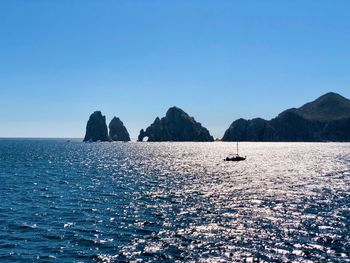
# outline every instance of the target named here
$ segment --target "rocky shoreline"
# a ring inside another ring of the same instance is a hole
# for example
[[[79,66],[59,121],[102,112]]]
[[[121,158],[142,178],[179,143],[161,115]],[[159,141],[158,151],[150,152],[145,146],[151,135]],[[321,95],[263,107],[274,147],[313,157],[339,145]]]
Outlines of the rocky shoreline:
[[[350,141],[350,100],[335,93],[328,93],[315,100],[306,104],[299,108],[288,109],[269,121],[261,118],[257,118],[249,120],[243,119],[239,119],[233,122],[225,132],[222,141],[279,141],[300,142],[335,141]],[[138,141],[147,141],[152,142],[173,141],[211,142],[215,140],[211,135],[208,129],[204,127],[192,117],[178,107],[170,107],[163,118],[157,117],[151,125],[145,129],[141,129],[138,137]],[[128,131],[121,120],[115,116],[106,128],[106,117],[102,115],[101,111],[95,111],[90,117],[86,126],[85,142],[110,141],[130,141],[130,137]]]

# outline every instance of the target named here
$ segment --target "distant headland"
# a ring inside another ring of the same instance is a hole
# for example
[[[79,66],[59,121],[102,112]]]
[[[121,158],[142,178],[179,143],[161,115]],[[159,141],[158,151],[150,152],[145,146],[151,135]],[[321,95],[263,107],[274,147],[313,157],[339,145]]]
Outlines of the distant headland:
[[[276,117],[268,121],[260,118],[256,118],[251,120],[241,119],[234,121],[226,131],[221,141],[277,141],[299,142],[334,141],[350,141],[350,100],[345,98],[338,94],[330,92],[311,102],[307,103],[301,107],[285,110]],[[142,129],[138,137],[138,141],[148,141],[152,142],[171,141],[185,141],[208,142],[214,141],[209,131],[193,118],[181,109],[177,107],[170,107],[164,118],[157,117],[155,120],[146,130]],[[86,126],[85,142],[108,141],[130,141],[130,137],[128,132],[122,121],[118,118],[114,117],[107,128],[105,115],[104,117],[100,111],[95,111],[90,117]]]
[[[286,110],[281,113],[276,117],[269,121],[259,118],[250,120],[240,119],[234,121],[226,131],[222,140],[225,141],[280,141],[299,142],[334,141],[350,141],[350,100],[347,99],[336,93],[328,93],[315,100],[306,104],[299,108],[294,108]]]

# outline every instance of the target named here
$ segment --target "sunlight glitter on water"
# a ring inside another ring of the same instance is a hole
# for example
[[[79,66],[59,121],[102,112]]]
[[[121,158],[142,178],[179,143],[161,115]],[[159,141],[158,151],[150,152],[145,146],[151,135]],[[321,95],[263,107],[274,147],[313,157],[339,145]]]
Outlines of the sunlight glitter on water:
[[[0,140],[0,157],[1,201],[0,210],[2,231],[0,259],[7,261],[29,261],[39,259],[61,262],[84,261],[110,262],[141,261],[196,261],[209,262],[253,260],[270,261],[342,261],[350,259],[349,219],[350,215],[350,144],[322,143],[240,143],[241,153],[248,156],[247,161],[239,163],[222,162],[224,158],[235,149],[235,143],[108,143],[86,144],[78,142],[66,143],[62,141],[36,141]]]

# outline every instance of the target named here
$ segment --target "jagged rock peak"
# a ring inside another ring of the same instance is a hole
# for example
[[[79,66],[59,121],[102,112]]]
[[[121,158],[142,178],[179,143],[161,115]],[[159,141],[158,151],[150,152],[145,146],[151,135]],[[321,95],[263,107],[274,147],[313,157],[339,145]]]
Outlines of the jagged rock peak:
[[[111,140],[116,141],[130,141],[130,137],[128,132],[122,121],[119,118],[115,117],[111,120],[111,121],[109,125],[109,136]]]
[[[166,116],[160,119],[157,117],[153,123],[145,130],[141,130],[139,135],[138,140],[141,141],[146,137],[148,137],[148,141],[213,141],[213,137],[210,135],[209,131],[205,128],[198,122],[196,122],[194,118],[189,116],[188,114],[181,109],[177,107],[170,107],[166,113]]]
[[[84,139],[84,141],[90,141],[94,142],[99,141],[109,141],[105,115],[104,117],[101,112],[102,111],[95,111],[95,112],[91,114],[87,123],[86,128],[86,133]]]
[[[166,113],[166,117],[171,118],[171,117],[183,115],[184,117],[189,115],[181,109],[175,106],[173,106],[168,109]],[[158,116],[157,118],[159,119]]]

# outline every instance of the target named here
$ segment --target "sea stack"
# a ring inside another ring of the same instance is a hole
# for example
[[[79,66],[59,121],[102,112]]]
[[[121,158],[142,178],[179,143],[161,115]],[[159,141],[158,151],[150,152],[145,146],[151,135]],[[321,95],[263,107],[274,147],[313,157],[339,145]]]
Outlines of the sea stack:
[[[109,141],[107,128],[105,115],[104,117],[101,112],[102,111],[96,111],[92,114],[91,114],[86,126],[86,133],[84,139],[84,141],[90,141],[94,142],[99,141]]]
[[[195,121],[195,119],[179,108],[175,107],[171,107],[167,112],[165,117],[161,119],[157,117],[155,120],[145,131],[142,129],[138,138],[139,141],[143,141],[147,136],[149,141],[153,142],[166,141],[203,141],[201,142],[213,141],[213,138],[210,134],[208,130],[201,125],[201,123]]]
[[[350,141],[350,101],[338,94],[330,92],[313,101],[306,104],[299,108],[294,108],[286,110],[273,119],[269,121],[258,118],[250,120],[241,119],[234,121],[226,131],[222,141],[290,141],[294,142],[315,141]]]
[[[111,121],[109,125],[109,136],[112,141],[130,141],[130,137],[128,132],[122,121],[119,118],[115,117],[111,120]]]

